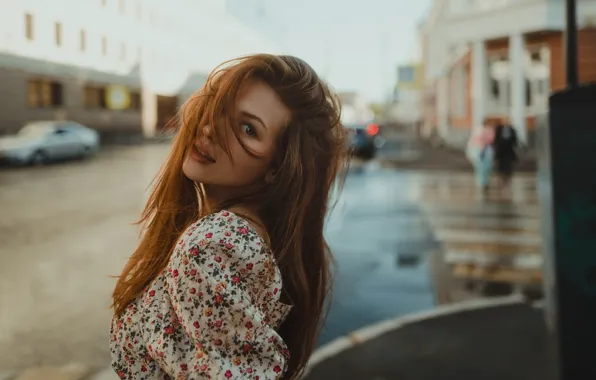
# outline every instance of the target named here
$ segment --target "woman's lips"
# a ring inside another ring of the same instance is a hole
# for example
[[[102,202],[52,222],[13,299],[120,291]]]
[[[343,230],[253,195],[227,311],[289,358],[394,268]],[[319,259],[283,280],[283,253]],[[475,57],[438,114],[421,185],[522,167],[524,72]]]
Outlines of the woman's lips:
[[[202,150],[199,146],[195,145],[194,144],[190,153],[193,159],[201,163],[207,164],[210,163],[214,163],[216,162],[214,158],[213,158]]]

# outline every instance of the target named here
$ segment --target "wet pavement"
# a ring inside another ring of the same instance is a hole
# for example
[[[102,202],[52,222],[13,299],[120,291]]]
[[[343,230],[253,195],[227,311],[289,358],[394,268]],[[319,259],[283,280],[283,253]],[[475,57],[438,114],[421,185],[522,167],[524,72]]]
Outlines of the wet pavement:
[[[336,258],[336,269],[333,298],[329,315],[320,340],[322,344],[364,326],[393,317],[431,308],[435,305],[433,286],[429,274],[429,258],[438,248],[432,237],[432,233],[425,219],[419,204],[412,200],[411,190],[416,180],[417,174],[378,168],[374,163],[359,170],[354,170],[348,178],[344,190],[330,219],[326,233],[327,238]]]
[[[0,290],[0,370],[79,362],[95,368],[105,367],[109,361],[107,329],[110,317],[109,300],[114,281],[110,276],[118,273],[135,247],[138,229],[130,224],[138,217],[146,196],[146,189],[167,153],[167,145],[147,145],[111,149],[90,160],[34,168],[0,169]],[[505,202],[495,193],[488,202],[475,196],[471,173],[398,171],[373,162],[353,169],[326,228],[326,234],[337,261],[333,300],[328,319],[320,339],[321,345],[363,326],[398,316],[431,309],[438,304],[458,300],[463,292],[452,289],[458,263],[478,265],[479,257],[514,257],[520,252],[536,253],[537,220],[532,176],[519,176],[514,182],[514,199]]]

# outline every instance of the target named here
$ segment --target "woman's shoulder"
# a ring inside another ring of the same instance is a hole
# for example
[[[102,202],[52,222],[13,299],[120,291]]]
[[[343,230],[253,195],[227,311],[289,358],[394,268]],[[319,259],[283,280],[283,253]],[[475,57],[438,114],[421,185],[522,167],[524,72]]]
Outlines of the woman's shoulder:
[[[205,216],[190,226],[187,231],[191,234],[204,233],[215,236],[216,235],[222,235],[227,238],[234,237],[241,237],[263,243],[264,241],[260,234],[248,220],[231,211],[223,210]]]
[[[225,252],[227,257],[234,257],[261,256],[272,257],[269,247],[256,229],[251,224],[248,220],[230,211],[224,210],[210,214],[200,219],[188,227],[177,243],[176,251],[194,251],[198,249],[205,251],[221,251]]]

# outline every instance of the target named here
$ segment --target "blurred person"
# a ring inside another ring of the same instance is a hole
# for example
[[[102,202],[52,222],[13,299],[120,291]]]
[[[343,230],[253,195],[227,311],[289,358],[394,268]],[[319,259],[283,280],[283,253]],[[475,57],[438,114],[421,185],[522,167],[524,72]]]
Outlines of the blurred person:
[[[484,194],[488,193],[490,178],[493,167],[493,156],[494,158],[493,144],[495,133],[493,125],[488,119],[485,119],[482,126],[478,128],[471,134],[467,147],[467,152],[468,158],[472,163],[474,167],[476,182],[478,188]]]
[[[299,378],[316,344],[330,287],[330,253],[322,233],[331,189],[347,164],[346,133],[340,122],[339,102],[309,65],[296,57],[263,55],[245,57],[223,64],[212,73],[203,89],[189,99],[180,111],[180,129],[175,138],[170,155],[156,179],[155,185],[141,218],[144,230],[140,244],[124,268],[113,293],[114,317],[111,326],[112,366],[119,376],[126,379],[203,378],[215,379],[248,378],[272,379]]]
[[[510,118],[505,118],[496,128],[494,141],[493,146],[494,144],[496,166],[496,170],[500,178],[502,191],[505,195],[509,195],[511,190],[510,186],[515,164],[518,160],[517,148],[519,144],[516,130],[511,124]]]

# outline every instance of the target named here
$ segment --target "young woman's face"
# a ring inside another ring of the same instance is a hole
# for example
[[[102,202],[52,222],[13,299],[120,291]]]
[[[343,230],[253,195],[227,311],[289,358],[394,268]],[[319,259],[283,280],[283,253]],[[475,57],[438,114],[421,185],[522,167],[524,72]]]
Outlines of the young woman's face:
[[[244,86],[239,94],[236,107],[238,113],[237,117],[240,122],[240,132],[237,138],[232,131],[228,131],[231,159],[222,148],[214,143],[211,137],[213,133],[213,126],[204,126],[202,136],[196,140],[194,145],[183,165],[183,172],[190,180],[215,188],[225,188],[229,190],[240,188],[263,181],[273,175],[275,169],[272,165],[278,138],[284,127],[289,122],[291,115],[290,111],[281,101],[274,91],[267,84],[260,82],[251,82]],[[242,144],[250,151],[245,149]]]

